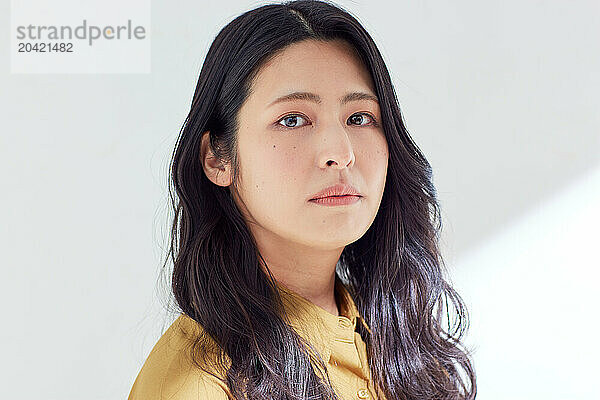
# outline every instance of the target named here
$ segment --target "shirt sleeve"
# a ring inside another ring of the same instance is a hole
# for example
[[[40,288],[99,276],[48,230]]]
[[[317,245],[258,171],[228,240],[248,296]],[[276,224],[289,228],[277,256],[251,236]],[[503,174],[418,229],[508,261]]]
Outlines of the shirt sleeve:
[[[127,400],[229,400],[234,399],[224,381],[218,379],[207,373],[191,373],[183,379],[164,379],[158,382],[135,382]]]
[[[208,366],[207,370],[200,369],[192,363],[189,348],[197,332],[190,333],[190,328],[195,328],[194,323],[179,317],[162,336],[153,348],[143,365],[135,380],[127,400],[225,400],[234,399],[225,382],[223,372],[211,374],[209,370],[216,370]],[[180,324],[187,324],[182,331]]]
[[[184,384],[178,387],[172,387],[169,382],[165,381],[162,388],[160,400],[228,400],[233,399],[225,383],[208,374],[204,373],[200,375],[193,374]]]

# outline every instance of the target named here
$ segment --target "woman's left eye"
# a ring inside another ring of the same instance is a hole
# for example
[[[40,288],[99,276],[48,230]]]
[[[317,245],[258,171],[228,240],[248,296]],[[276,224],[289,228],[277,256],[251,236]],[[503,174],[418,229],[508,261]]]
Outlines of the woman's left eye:
[[[352,121],[356,123],[360,126],[370,125],[374,125],[378,124],[374,117],[367,113],[356,113],[358,114],[353,114],[349,119],[348,121]],[[365,116],[371,119],[372,121],[371,123],[367,124],[362,124],[365,118],[364,119]]]

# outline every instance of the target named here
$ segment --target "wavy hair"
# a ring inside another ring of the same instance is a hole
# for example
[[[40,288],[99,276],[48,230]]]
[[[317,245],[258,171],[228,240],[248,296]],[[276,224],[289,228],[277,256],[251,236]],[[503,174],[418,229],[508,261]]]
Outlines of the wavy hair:
[[[382,56],[372,38],[354,16],[339,6],[327,1],[301,0],[260,6],[237,17],[220,31],[210,46],[200,72],[190,110],[179,134],[171,160],[169,178],[170,201],[174,212],[165,267],[170,258],[173,263],[171,289],[178,307],[203,328],[190,349],[196,366],[216,376],[215,371],[220,373],[236,399],[338,399],[327,374],[316,371],[314,365],[326,371],[326,364],[310,344],[303,340],[288,323],[274,279],[258,250],[254,239],[232,197],[237,188],[239,166],[237,154],[238,111],[251,92],[252,82],[263,65],[291,44],[306,40],[326,41],[343,40],[350,44],[371,74],[381,110],[382,125],[388,145],[389,157],[386,184],[378,213],[364,236],[345,247],[336,266],[336,273],[345,283],[361,314],[372,329],[372,335],[359,324],[358,329],[366,344],[369,367],[378,396],[389,399],[475,399],[476,379],[470,355],[460,342],[469,324],[467,310],[461,298],[444,277],[446,271],[439,247],[441,217],[430,165],[405,128],[393,85]],[[232,185],[224,187],[213,184],[204,173],[200,154],[202,134],[209,131],[209,145],[216,158],[232,166]],[[218,358],[208,357],[208,342],[218,344]]]

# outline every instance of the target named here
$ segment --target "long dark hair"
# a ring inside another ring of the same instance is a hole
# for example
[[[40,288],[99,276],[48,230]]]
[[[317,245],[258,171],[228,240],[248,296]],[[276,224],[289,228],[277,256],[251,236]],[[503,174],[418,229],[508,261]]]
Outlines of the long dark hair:
[[[314,369],[315,364],[326,371],[326,364],[287,322],[273,277],[257,249],[256,243],[232,197],[238,177],[237,141],[238,113],[261,66],[289,45],[306,39],[322,41],[346,40],[370,71],[381,109],[382,126],[388,143],[389,157],[385,189],[377,216],[364,236],[345,247],[336,266],[336,274],[342,279],[371,329],[372,335],[358,323],[359,332],[365,341],[374,386],[386,399],[474,399],[476,394],[475,370],[461,340],[468,325],[468,314],[461,298],[444,277],[446,270],[438,245],[441,228],[441,216],[432,179],[432,168],[406,130],[388,70],[375,43],[355,17],[337,5],[323,1],[302,0],[265,5],[240,15],[221,30],[210,47],[200,73],[191,106],[174,149],[169,179],[176,193],[169,189],[174,215],[166,264],[170,255],[173,262],[172,289],[179,310],[196,321],[203,330],[190,349],[195,365],[210,373],[219,371],[236,399],[338,399],[327,376]],[[210,130],[210,148],[216,157],[232,166],[233,183],[229,188],[216,185],[205,176],[200,156],[201,136]],[[222,351],[217,358],[207,358],[208,343],[216,343]]]

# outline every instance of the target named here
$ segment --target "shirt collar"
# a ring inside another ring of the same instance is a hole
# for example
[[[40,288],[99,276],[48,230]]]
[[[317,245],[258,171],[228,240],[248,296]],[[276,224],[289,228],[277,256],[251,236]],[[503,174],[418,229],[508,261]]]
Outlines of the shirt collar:
[[[289,322],[304,339],[309,341],[319,352],[324,361],[328,364],[330,356],[332,340],[340,334],[339,328],[349,321],[354,331],[357,323],[361,323],[370,334],[371,329],[359,312],[348,290],[336,274],[335,279],[335,295],[339,303],[339,316],[334,315],[311,302],[307,299],[276,281],[276,285],[279,290]]]

